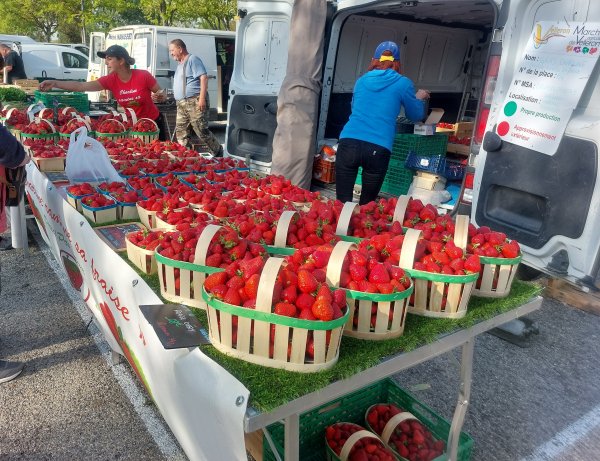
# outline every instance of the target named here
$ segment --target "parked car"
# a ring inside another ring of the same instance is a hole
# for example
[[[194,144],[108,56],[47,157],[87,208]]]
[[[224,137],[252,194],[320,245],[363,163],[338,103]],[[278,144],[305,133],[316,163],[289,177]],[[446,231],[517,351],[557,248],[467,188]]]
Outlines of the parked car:
[[[22,44],[21,49],[27,77],[31,79],[59,79],[78,80],[85,81],[87,76],[88,59],[86,55],[72,48],[63,46],[42,44]]]
[[[43,44],[50,45],[55,45],[68,47],[73,48],[87,56],[89,55],[89,52],[90,48],[86,44],[78,43],[45,43]]]

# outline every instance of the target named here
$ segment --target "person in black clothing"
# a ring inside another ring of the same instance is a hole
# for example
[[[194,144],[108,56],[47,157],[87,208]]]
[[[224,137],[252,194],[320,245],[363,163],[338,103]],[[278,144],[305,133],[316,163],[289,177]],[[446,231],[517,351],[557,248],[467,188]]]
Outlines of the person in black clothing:
[[[0,53],[4,60],[4,67],[8,72],[7,76],[8,78],[7,83],[12,84],[14,80],[21,79],[27,79],[24,64],[22,58],[16,51],[12,50],[8,45],[4,44],[0,44]]]
[[[1,181],[4,177],[4,168],[14,168],[24,165],[29,161],[29,157],[21,144],[4,126],[0,125],[0,234],[5,230],[5,225],[3,217],[4,210],[5,190],[5,184]],[[11,380],[18,376],[24,368],[24,364],[20,362],[11,362],[0,359],[0,383],[6,382]],[[3,246],[2,249],[8,249]]]

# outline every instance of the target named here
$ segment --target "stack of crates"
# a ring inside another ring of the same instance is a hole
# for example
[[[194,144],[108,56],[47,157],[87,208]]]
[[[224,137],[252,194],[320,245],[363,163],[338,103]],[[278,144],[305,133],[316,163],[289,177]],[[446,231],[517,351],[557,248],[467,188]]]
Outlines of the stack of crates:
[[[394,196],[406,194],[413,180],[413,172],[405,167],[405,162],[410,151],[423,156],[445,156],[448,140],[448,136],[441,134],[437,134],[429,136],[410,134],[396,134],[394,141],[388,170],[380,192]],[[362,169],[359,173],[356,184],[362,184]]]

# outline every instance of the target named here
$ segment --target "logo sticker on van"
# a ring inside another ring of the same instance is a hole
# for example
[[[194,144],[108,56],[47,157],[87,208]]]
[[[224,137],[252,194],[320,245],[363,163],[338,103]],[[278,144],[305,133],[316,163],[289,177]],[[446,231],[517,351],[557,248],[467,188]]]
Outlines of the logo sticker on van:
[[[545,44],[553,37],[563,37],[570,34],[571,32],[570,28],[562,29],[555,26],[550,27],[546,33],[542,33],[543,29],[542,24],[537,24],[534,29],[533,42],[536,49]]]

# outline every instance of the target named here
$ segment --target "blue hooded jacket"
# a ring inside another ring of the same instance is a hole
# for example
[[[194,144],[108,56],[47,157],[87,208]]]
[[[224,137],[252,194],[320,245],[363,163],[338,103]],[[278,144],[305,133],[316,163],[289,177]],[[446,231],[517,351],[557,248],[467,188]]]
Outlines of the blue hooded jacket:
[[[406,117],[414,121],[420,121],[424,118],[425,107],[424,102],[416,98],[416,91],[411,80],[391,69],[385,70],[371,70],[358,79],[355,85],[350,118],[340,134],[340,138],[351,138],[365,141],[382,146],[391,151],[396,130],[396,120],[400,112],[401,107],[404,106]]]

